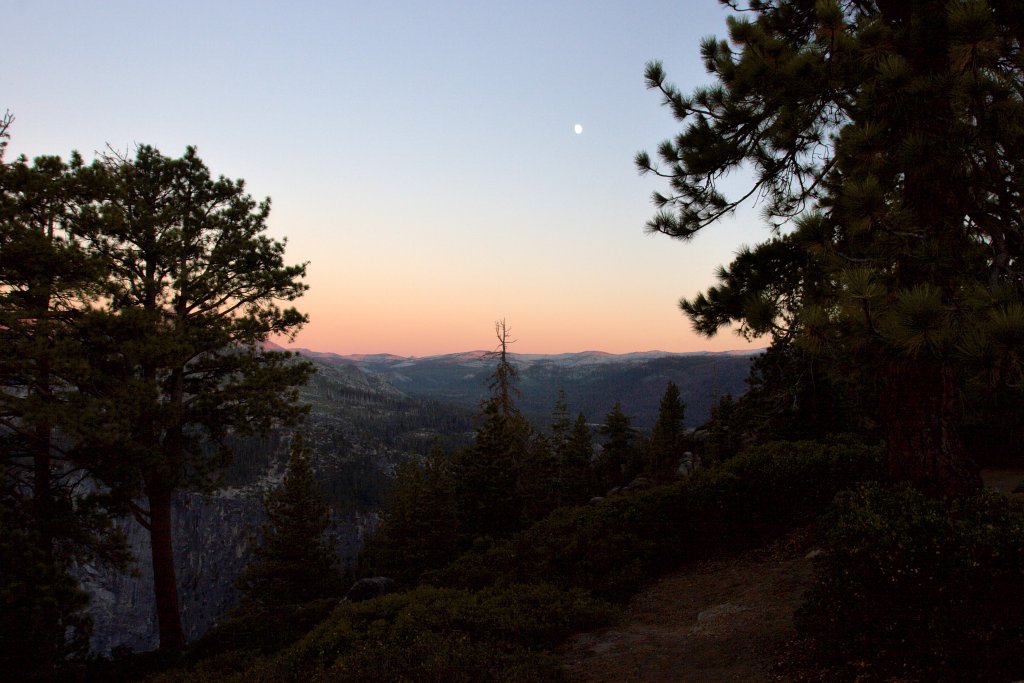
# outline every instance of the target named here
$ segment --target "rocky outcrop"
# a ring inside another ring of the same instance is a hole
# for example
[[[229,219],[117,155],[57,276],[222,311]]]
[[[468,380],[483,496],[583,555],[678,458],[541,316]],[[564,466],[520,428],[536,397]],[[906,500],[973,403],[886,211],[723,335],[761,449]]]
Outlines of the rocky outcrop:
[[[183,626],[187,639],[192,640],[202,635],[233,607],[239,597],[233,582],[251,559],[259,531],[265,519],[261,496],[254,492],[247,494],[221,495],[182,494],[175,499],[173,511],[174,548]],[[137,561],[134,573],[127,573],[93,567],[80,567],[79,574],[84,588],[91,596],[89,612],[95,622],[91,646],[93,653],[105,654],[116,648],[144,651],[157,648],[158,640],[148,533],[131,518],[118,522],[126,534]],[[363,538],[376,524],[376,516],[367,512],[334,516],[331,530],[340,560],[344,563],[355,557],[362,545]]]
[[[384,596],[394,591],[396,587],[395,581],[387,577],[379,576],[360,579],[355,582],[346,593],[343,602],[360,602]]]
[[[301,400],[312,408],[302,430],[314,456],[314,470],[326,498],[337,510],[377,510],[397,463],[426,452],[435,438],[448,436],[444,430],[471,424],[462,411],[408,397],[375,374],[365,373],[350,363],[335,366],[315,361],[317,372],[301,390]],[[238,599],[233,582],[251,558],[259,529],[264,525],[263,492],[277,486],[283,478],[288,457],[290,435],[284,430],[259,438],[254,437],[230,439],[233,461],[222,474],[226,488],[213,495],[183,493],[174,500],[173,519],[175,562],[183,626],[187,639],[194,640],[218,622]],[[137,561],[134,575],[95,567],[80,567],[77,574],[91,597],[90,613],[94,622],[93,651],[102,655],[119,646],[138,651],[154,649],[158,642],[148,533],[130,517],[119,521]],[[343,565],[355,557],[377,520],[376,512],[351,512],[334,515],[330,532]]]

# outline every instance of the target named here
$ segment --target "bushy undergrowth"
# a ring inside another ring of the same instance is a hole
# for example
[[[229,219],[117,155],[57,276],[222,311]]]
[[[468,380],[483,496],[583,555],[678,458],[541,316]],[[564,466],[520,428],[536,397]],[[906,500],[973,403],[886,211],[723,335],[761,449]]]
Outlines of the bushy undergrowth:
[[[840,494],[832,511],[826,518],[826,550],[818,569],[818,582],[798,616],[798,627],[812,644],[812,657],[850,679],[860,674],[906,680],[995,681],[1024,679],[1024,570],[1024,507],[995,493],[951,501],[933,501],[906,487],[871,485]]]
[[[337,598],[324,598],[298,605],[261,606],[235,612],[226,620],[214,628],[189,648],[188,655],[190,659],[201,659],[214,653],[230,650],[240,650],[263,653],[274,652],[298,640],[331,614],[337,603]]]
[[[345,603],[298,643],[275,658],[262,660],[235,678],[225,678],[222,666],[236,663],[216,660],[189,673],[192,680],[285,681],[329,680],[334,681],[555,681],[562,676],[556,662],[542,651],[543,646],[561,639],[578,628],[591,628],[608,623],[614,611],[607,603],[591,598],[582,591],[563,591],[549,585],[533,584],[497,588],[476,592],[427,586],[361,603]]]
[[[808,521],[825,509],[837,491],[881,475],[879,449],[845,441],[824,444],[807,442],[767,444],[751,449],[724,464],[663,487],[608,499],[596,505],[561,509],[511,539],[496,543],[483,542],[445,569],[430,575],[430,584],[363,603],[344,604],[290,648],[255,662],[227,651],[188,671],[190,680],[287,681],[327,680],[336,681],[555,681],[563,672],[548,650],[570,634],[606,623],[613,612],[605,599],[618,600],[632,593],[661,569],[688,559],[697,559]]]
[[[580,587],[602,597],[618,599],[635,591],[643,579],[662,567],[724,549],[730,545],[777,532],[793,524],[811,519],[825,509],[837,492],[855,483],[881,477],[881,456],[878,448],[839,440],[828,445],[811,442],[773,442],[750,449],[718,467],[702,471],[671,485],[606,500],[597,505],[561,509],[512,539],[467,553],[447,568],[427,577],[434,584],[474,588],[518,582],[543,581],[563,588]]]

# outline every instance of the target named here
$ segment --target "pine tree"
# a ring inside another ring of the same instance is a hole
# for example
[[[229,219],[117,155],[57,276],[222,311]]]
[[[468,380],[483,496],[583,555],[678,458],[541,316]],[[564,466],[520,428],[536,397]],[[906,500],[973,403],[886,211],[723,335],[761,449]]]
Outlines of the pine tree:
[[[573,428],[573,422],[570,417],[566,395],[564,388],[560,387],[552,415],[551,428],[550,426],[551,442],[552,446],[556,451],[562,448],[570,437],[571,432]]]
[[[491,401],[495,402],[500,413],[506,418],[519,420],[521,416],[515,402],[517,394],[516,382],[518,378],[518,370],[509,357],[508,347],[516,341],[511,338],[511,329],[507,326],[506,320],[495,321],[495,333],[499,344],[497,349],[493,354],[498,360],[494,372],[491,377],[490,388],[492,392]]]
[[[702,445],[701,454],[702,463],[715,464],[723,462],[738,454],[740,441],[738,432],[737,405],[730,394],[725,394],[711,409],[710,418],[706,424],[706,437]]]
[[[491,396],[484,401],[473,446],[456,454],[453,467],[460,534],[467,544],[480,537],[506,537],[522,524],[523,502],[517,495],[520,471],[527,456],[531,434],[530,426],[515,403],[517,370],[509,357],[508,346],[514,342],[505,320],[494,323],[498,346],[494,354],[498,361],[491,379]]]
[[[74,456],[73,432],[88,425],[79,391],[88,369],[83,363],[78,327],[91,299],[99,293],[104,269],[81,236],[83,220],[95,199],[94,189],[84,178],[81,159],[74,154],[69,164],[56,157],[40,157],[30,164],[23,158],[4,164],[0,152],[0,386],[0,530],[0,541],[7,565],[0,574],[0,610],[10,618],[0,629],[2,669],[17,677],[57,667],[70,654],[82,654],[88,642],[89,620],[81,611],[86,601],[70,571],[74,564],[105,562],[122,568],[129,558],[122,537],[111,529],[111,501],[88,482]],[[0,143],[11,119],[0,120]]]
[[[672,474],[684,444],[684,426],[685,406],[681,399],[677,385],[669,380],[660,403],[659,413],[655,423],[647,450],[648,456],[647,469],[655,478],[666,478]]]
[[[559,505],[559,487],[560,478],[559,463],[550,441],[544,434],[532,433],[522,454],[516,473],[516,495],[521,507],[521,524],[526,526],[543,518]]]
[[[453,466],[459,532],[466,544],[477,538],[489,536],[498,538],[508,536],[519,527],[522,513],[522,502],[517,495],[518,470],[523,457],[528,437],[527,425],[520,415],[506,416],[501,400],[496,396],[484,403],[481,425],[477,429],[473,446],[456,453]]]
[[[379,527],[370,544],[369,553],[377,571],[401,583],[415,584],[425,571],[441,568],[454,559],[458,548],[459,530],[451,459],[436,440],[422,464],[413,460],[402,463],[398,468],[394,484],[386,498]]]
[[[558,463],[561,497],[561,504],[572,505],[584,503],[595,494],[597,484],[594,463],[594,450],[590,427],[584,415],[579,413],[566,440],[558,453]]]
[[[619,487],[627,483],[630,476],[635,474],[633,464],[635,453],[633,442],[637,432],[631,427],[631,419],[623,413],[620,402],[616,402],[598,430],[605,438],[598,464],[600,482],[605,488]]]
[[[280,309],[278,302],[296,300],[304,291],[305,265],[284,265],[284,245],[265,236],[269,202],[256,203],[244,190],[244,182],[212,177],[192,147],[179,159],[166,158],[150,146],[140,146],[134,158],[108,157],[89,168],[104,192],[88,236],[111,274],[105,284],[104,307],[89,318],[85,347],[91,368],[97,369],[90,392],[107,406],[92,416],[107,429],[91,433],[83,453],[101,458],[103,483],[127,496],[137,520],[149,531],[161,648],[181,648],[184,644],[172,548],[171,500],[182,487],[205,487],[215,482],[217,471],[231,455],[226,438],[233,433],[264,432],[276,424],[293,424],[305,409],[297,404],[297,389],[309,376],[310,366],[287,353],[264,351],[262,344],[273,335],[293,335],[307,319],[294,308]]]
[[[997,381],[1019,384],[1024,337],[1021,278],[1024,139],[1024,69],[1019,60],[1022,11],[1017,1],[861,0],[751,0],[749,10],[729,19],[729,41],[705,40],[701,47],[704,64],[716,81],[687,97],[667,82],[661,64],[648,64],[646,78],[683,126],[681,134],[659,146],[660,167],[644,152],[637,156],[638,169],[667,177],[672,192],[653,195],[659,210],[647,228],[685,240],[726,215],[751,196],[761,198],[763,214],[773,227],[793,224],[792,238],[810,265],[799,269],[802,284],[796,340],[839,366],[861,370],[865,384],[879,385],[890,474],[935,495],[971,492],[980,485],[977,469],[958,436],[956,410],[963,393],[964,368],[976,367]],[[755,332],[785,315],[770,295],[742,315]],[[750,189],[730,199],[718,179],[743,165],[754,175]]]
[[[267,519],[262,531],[262,541],[255,552],[255,561],[240,574],[237,584],[242,591],[241,609],[250,611],[306,603],[322,598],[340,596],[341,578],[337,565],[337,556],[325,538],[330,522],[329,508],[323,499],[311,466],[309,449],[305,447],[301,433],[293,436],[287,471],[281,485],[266,496],[264,503]]]

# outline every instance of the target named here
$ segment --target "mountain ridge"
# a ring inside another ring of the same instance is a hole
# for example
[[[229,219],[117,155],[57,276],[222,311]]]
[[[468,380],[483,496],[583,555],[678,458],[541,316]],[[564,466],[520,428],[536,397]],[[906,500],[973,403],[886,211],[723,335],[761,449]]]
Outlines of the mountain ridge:
[[[508,354],[509,361],[518,369],[518,403],[524,414],[537,425],[545,425],[550,418],[560,390],[564,390],[570,413],[582,412],[591,422],[599,423],[617,402],[634,421],[632,426],[646,430],[652,429],[661,396],[670,381],[676,383],[687,406],[687,425],[693,428],[707,419],[714,404],[724,395],[737,396],[743,392],[751,361],[761,349],[722,352],[704,351],[682,353],[651,351],[614,354],[598,351],[589,351],[558,354]],[[324,367],[364,373],[372,382],[389,385],[405,395],[449,403],[476,412],[489,393],[497,354],[480,350],[419,357],[407,357],[384,353],[347,355],[294,348],[290,350]]]
[[[743,357],[756,355],[764,351],[764,348],[717,351],[706,350],[683,352],[674,352],[654,350],[614,353],[597,350],[540,354],[509,352],[508,356],[521,362],[588,360],[595,362],[605,362],[628,361],[648,358],[716,356]],[[484,360],[494,357],[496,351],[488,351],[480,349],[419,356],[414,355],[406,356],[384,352],[363,354],[345,354],[329,351],[320,351],[303,347],[286,347],[268,342],[267,349],[289,351],[311,358],[322,359],[336,359],[358,363],[369,362],[436,361],[447,359],[465,361],[476,360]]]

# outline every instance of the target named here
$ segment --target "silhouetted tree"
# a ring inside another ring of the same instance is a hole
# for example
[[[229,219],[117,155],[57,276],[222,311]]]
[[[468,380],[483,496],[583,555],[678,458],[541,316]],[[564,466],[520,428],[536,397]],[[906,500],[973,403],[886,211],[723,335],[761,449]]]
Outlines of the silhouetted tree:
[[[1022,211],[1024,142],[1024,72],[1019,63],[1021,15],[1013,2],[877,1],[756,0],[729,21],[730,42],[708,38],[701,47],[704,64],[716,81],[687,96],[666,82],[661,64],[649,63],[645,77],[684,127],[679,135],[659,146],[660,168],[644,152],[637,156],[638,169],[668,178],[671,192],[653,196],[659,210],[647,228],[685,240],[735,209],[746,197],[758,196],[766,219],[774,226],[795,221],[791,239],[805,257],[797,340],[833,359],[852,360],[865,371],[866,382],[879,385],[890,475],[934,494],[966,493],[981,486],[977,469],[962,446],[957,427],[964,367],[979,366],[995,380],[1019,384],[1024,346],[1021,263],[1024,250]],[[752,330],[785,315],[771,295],[741,314]],[[751,169],[753,184],[736,198],[728,198],[717,181],[741,165]]]
[[[171,500],[181,488],[209,485],[230,454],[226,439],[229,434],[268,430],[274,424],[293,422],[304,411],[297,403],[297,387],[309,377],[309,366],[286,353],[265,351],[261,345],[272,335],[293,335],[307,319],[294,308],[280,309],[276,302],[296,300],[304,291],[305,265],[284,265],[284,244],[265,236],[269,202],[257,204],[244,191],[244,182],[212,177],[192,147],[180,159],[170,159],[151,147],[140,146],[134,158],[109,157],[91,167],[105,191],[90,237],[109,271],[102,309],[92,319],[86,346],[91,365],[99,369],[92,391],[106,401],[107,409],[94,417],[107,425],[104,433],[92,434],[88,452],[106,458],[105,482],[132,497],[135,517],[150,533],[161,648],[178,648],[183,645],[171,535]]]
[[[487,536],[500,537],[506,536],[519,527],[522,511],[522,502],[517,495],[517,474],[528,439],[528,425],[517,413],[509,417],[503,410],[501,400],[495,396],[484,403],[481,425],[477,429],[473,446],[457,453],[453,462],[459,533],[467,543],[476,538]]]
[[[422,464],[412,459],[403,463],[398,467],[395,483],[385,500],[379,528],[370,543],[370,552],[376,571],[405,584],[414,584],[425,571],[443,567],[454,558],[458,549],[459,524],[451,459],[436,441]]]
[[[506,320],[495,321],[495,332],[499,345],[493,355],[497,357],[497,364],[491,378],[490,387],[492,394],[490,400],[495,401],[499,411],[505,418],[522,419],[515,401],[518,391],[515,384],[518,379],[518,371],[508,355],[508,347],[516,341],[511,338],[511,330],[506,324]]]
[[[623,413],[620,402],[617,401],[606,417],[604,422],[598,429],[605,439],[598,462],[598,471],[601,484],[606,488],[621,486],[627,483],[627,478],[634,473],[630,471],[635,452],[632,445],[637,433],[631,426],[630,418]]]
[[[529,448],[531,429],[515,402],[517,371],[508,354],[511,331],[502,319],[494,324],[498,345],[494,353],[497,363],[490,382],[491,396],[484,401],[473,446],[457,453],[453,464],[460,533],[466,543],[483,536],[505,537],[519,527],[522,521],[523,502],[517,494],[520,474]]]
[[[563,447],[568,439],[573,428],[573,423],[569,413],[565,390],[560,387],[552,415],[552,419],[550,429],[552,447],[557,451]]]
[[[255,610],[306,603],[321,598],[341,595],[341,577],[337,565],[338,558],[325,536],[330,523],[329,509],[315,480],[310,459],[310,450],[306,448],[301,433],[295,433],[293,437],[287,471],[282,484],[266,496],[264,503],[267,519],[262,531],[262,541],[255,551],[254,560],[241,574],[237,582],[242,592],[241,610]]]
[[[596,493],[596,475],[594,463],[594,451],[591,431],[584,415],[580,413],[574,423],[567,439],[557,453],[561,498],[562,505],[571,505],[583,503]]]
[[[541,519],[559,505],[559,486],[560,476],[559,463],[548,438],[541,433],[532,432],[528,440],[517,468],[516,494],[522,507],[521,524],[525,526]]]
[[[82,654],[88,642],[89,620],[82,612],[86,601],[70,571],[73,565],[102,561],[123,567],[128,557],[121,535],[113,532],[109,513],[112,501],[91,484],[73,457],[75,442],[69,436],[80,428],[94,429],[78,391],[89,370],[83,362],[78,327],[90,300],[98,295],[105,270],[82,237],[84,216],[91,210],[97,194],[83,173],[81,159],[75,154],[69,164],[56,157],[40,157],[30,164],[23,158],[4,164],[0,145],[0,438],[0,540],[6,566],[0,574],[0,612],[7,616],[0,628],[0,668],[19,679],[53,670],[71,653]],[[10,116],[0,119],[0,143],[4,143]]]
[[[655,477],[662,478],[670,476],[684,445],[684,426],[685,406],[681,399],[677,385],[669,380],[660,403],[659,411],[647,450],[647,469]]]

